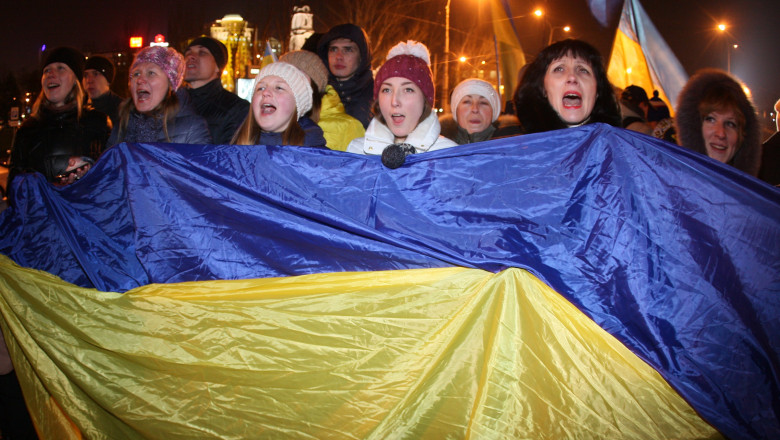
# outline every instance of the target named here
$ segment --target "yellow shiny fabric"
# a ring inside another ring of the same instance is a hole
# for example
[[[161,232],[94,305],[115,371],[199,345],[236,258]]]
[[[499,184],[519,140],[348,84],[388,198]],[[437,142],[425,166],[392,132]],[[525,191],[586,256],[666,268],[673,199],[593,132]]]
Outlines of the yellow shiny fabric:
[[[0,306],[6,338],[35,422],[43,438],[216,438],[227,439],[282,438],[308,439],[469,438],[480,439],[719,438],[655,371],[526,270],[512,269],[498,274],[463,268],[324,274],[286,278],[148,285],[122,294],[78,288],[46,273],[22,268],[0,255]]]
[[[607,75],[610,81],[614,86],[624,89],[630,85],[636,85],[641,87],[650,94],[656,89],[659,93],[659,97],[665,102],[671,102],[660,84],[655,84],[652,79],[646,59],[639,43],[635,41],[618,29],[614,40],[610,59],[608,65]],[[674,116],[674,111],[673,106],[669,106],[670,115]]]

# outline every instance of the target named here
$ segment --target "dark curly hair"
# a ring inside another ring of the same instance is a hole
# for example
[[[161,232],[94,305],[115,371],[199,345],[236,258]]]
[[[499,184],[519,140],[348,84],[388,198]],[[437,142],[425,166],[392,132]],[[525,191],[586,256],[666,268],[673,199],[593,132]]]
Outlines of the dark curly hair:
[[[568,127],[551,105],[545,95],[544,80],[549,65],[556,60],[567,55],[585,60],[592,68],[597,88],[597,96],[594,106],[587,123],[603,122],[616,127],[621,127],[621,118],[620,109],[613,88],[608,79],[601,54],[591,45],[581,40],[567,39],[555,43],[542,50],[524,72],[521,81],[513,98],[516,112],[525,133],[543,132]]]

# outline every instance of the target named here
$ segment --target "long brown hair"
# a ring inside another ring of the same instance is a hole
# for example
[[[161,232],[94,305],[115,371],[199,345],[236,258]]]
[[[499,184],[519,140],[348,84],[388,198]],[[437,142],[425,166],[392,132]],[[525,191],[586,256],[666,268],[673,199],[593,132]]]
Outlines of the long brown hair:
[[[250,104],[248,115],[231,140],[231,144],[236,145],[257,145],[263,132],[254,117],[253,108]],[[285,145],[303,145],[305,138],[305,132],[298,122],[297,109],[294,109],[290,122],[285,130],[281,133],[282,143]]]
[[[381,112],[381,110],[378,99],[372,104],[372,110],[375,119],[376,119],[383,124],[387,125],[386,121]],[[417,125],[426,119],[432,112],[432,104],[429,103],[427,99],[424,99],[423,111]]]

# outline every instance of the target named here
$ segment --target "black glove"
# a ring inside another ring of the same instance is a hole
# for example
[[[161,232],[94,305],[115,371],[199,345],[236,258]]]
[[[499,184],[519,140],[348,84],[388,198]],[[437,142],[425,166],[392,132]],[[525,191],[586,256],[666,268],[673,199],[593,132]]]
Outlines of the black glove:
[[[394,170],[404,164],[407,155],[416,153],[415,147],[409,144],[402,143],[400,144],[392,144],[387,146],[382,153],[382,163],[387,167]]]

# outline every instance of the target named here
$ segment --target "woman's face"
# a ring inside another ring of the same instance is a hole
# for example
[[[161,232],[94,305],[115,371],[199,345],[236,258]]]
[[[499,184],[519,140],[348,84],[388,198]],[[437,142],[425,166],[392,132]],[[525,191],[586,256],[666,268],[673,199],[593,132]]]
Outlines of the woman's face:
[[[262,131],[267,132],[280,133],[287,129],[291,121],[296,108],[295,98],[292,90],[288,83],[278,76],[272,75],[263,78],[258,82],[252,98],[252,107],[255,120],[260,127]]]
[[[548,67],[544,79],[544,88],[547,99],[560,118],[569,126],[575,126],[586,122],[592,113],[597,96],[597,82],[591,65],[583,59],[573,57],[567,54],[560,58],[553,61]]]
[[[379,107],[386,124],[395,137],[395,142],[403,142],[410,133],[417,127],[424,110],[425,98],[420,88],[409,79],[401,77],[390,77],[381,84],[378,96]]]
[[[736,153],[740,136],[740,128],[734,111],[730,109],[725,109],[718,111],[712,111],[703,118],[702,125],[702,134],[707,154],[709,157],[724,163],[729,163]]]
[[[490,103],[485,97],[475,94],[470,94],[464,96],[457,105],[456,112],[458,124],[461,128],[465,129],[469,134],[478,133],[484,131],[492,123],[493,112]]]
[[[141,113],[147,113],[156,109],[167,95],[169,90],[169,81],[165,73],[160,67],[153,63],[138,63],[130,73],[130,89],[132,98],[137,111]]]
[[[66,64],[59,62],[49,63],[44,69],[41,80],[42,89],[46,98],[55,107],[59,107],[64,106],[67,97],[75,85],[76,77],[72,70]]]

